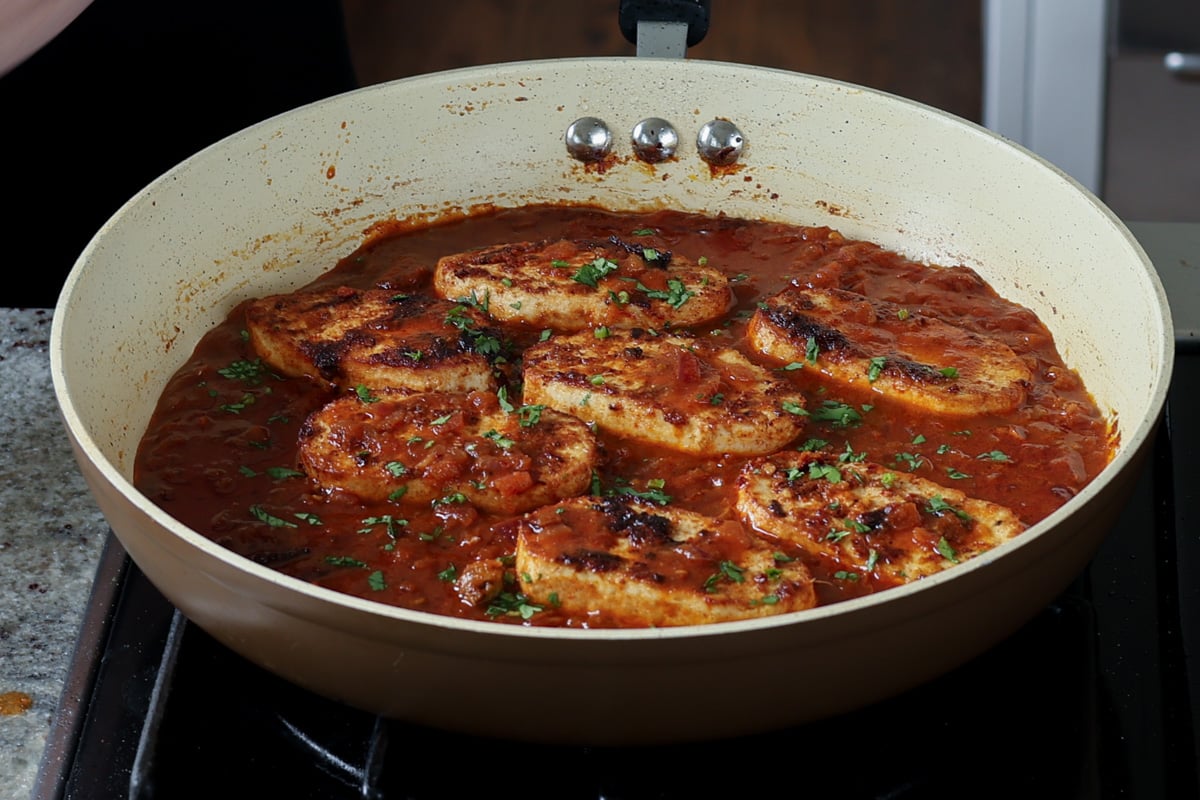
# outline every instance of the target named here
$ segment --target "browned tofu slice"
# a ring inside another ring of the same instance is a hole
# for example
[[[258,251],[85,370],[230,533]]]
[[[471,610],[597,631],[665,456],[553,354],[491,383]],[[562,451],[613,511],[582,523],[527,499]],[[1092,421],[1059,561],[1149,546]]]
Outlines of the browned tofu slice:
[[[888,583],[905,582],[931,575],[989,550],[1027,529],[1012,509],[969,497],[961,492],[913,475],[892,471],[871,462],[842,463],[826,454],[788,451],[753,459],[746,464],[737,480],[737,507],[747,523],[768,535],[797,545],[847,572],[853,580],[869,575]]]
[[[498,333],[488,330],[489,319],[474,309],[434,297],[397,293],[386,290],[338,287],[260,298],[246,305],[245,320],[251,344],[263,360],[284,375],[317,377],[338,386],[378,389],[388,387],[418,390],[467,391],[494,388],[495,380],[486,352],[500,341]]]
[[[522,592],[536,604],[556,607],[564,613],[584,619],[601,612],[630,626],[669,626],[692,625],[773,615],[810,608],[817,603],[811,575],[801,561],[784,557],[766,541],[735,520],[719,520],[682,509],[645,503],[628,497],[579,497],[535,510],[520,520],[517,536],[516,569]]]
[[[803,395],[783,377],[749,361],[740,353],[706,338],[681,335],[659,335],[615,330],[606,338],[597,339],[591,332],[553,337],[524,351],[524,400],[567,412],[616,435],[695,454],[761,454],[780,448],[796,437],[805,427]]]
[[[518,513],[585,492],[599,460],[598,445],[589,428],[576,418],[547,409],[502,410],[494,393],[409,393],[399,390],[381,390],[366,402],[353,394],[340,397],[310,415],[301,431],[299,457],[309,477],[326,492],[347,492],[368,501],[391,500],[404,505],[464,502],[495,513]]]
[[[1005,343],[893,304],[838,289],[812,289],[793,286],[768,299],[753,315],[749,328],[749,341],[757,350],[779,361],[806,364],[837,384],[867,388],[891,400],[937,414],[962,416],[1013,411],[1023,403],[1033,376],[1024,362]]]
[[[600,326],[657,328],[689,326],[720,318],[731,307],[734,297],[727,278],[720,270],[698,263],[682,255],[615,240],[560,240],[509,243],[442,257],[435,270],[434,285],[440,296],[453,300],[472,297],[487,304],[488,313],[499,320],[562,331],[584,330]]]

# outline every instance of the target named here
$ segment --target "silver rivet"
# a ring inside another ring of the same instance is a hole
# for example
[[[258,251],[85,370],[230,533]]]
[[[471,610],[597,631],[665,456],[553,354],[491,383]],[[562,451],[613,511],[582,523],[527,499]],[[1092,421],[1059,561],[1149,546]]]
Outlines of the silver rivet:
[[[714,119],[700,128],[697,138],[697,148],[700,155],[705,161],[715,166],[724,166],[736,162],[742,153],[745,141],[742,133],[731,121],[720,119]]]
[[[651,163],[662,161],[674,155],[679,142],[678,134],[673,126],[665,120],[651,117],[643,120],[635,125],[632,131],[632,139],[634,152],[641,160]]]
[[[607,155],[612,145],[612,134],[607,125],[600,119],[593,117],[582,117],[573,122],[566,130],[565,141],[568,152],[573,158],[582,161],[598,161]]]

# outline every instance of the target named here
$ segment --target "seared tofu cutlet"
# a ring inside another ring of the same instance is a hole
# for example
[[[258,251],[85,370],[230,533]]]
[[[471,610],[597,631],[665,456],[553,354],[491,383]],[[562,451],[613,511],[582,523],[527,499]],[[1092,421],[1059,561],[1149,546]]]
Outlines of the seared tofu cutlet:
[[[618,436],[695,454],[765,454],[786,445],[804,430],[804,395],[783,377],[749,361],[741,353],[708,339],[681,334],[657,335],[636,331],[614,331],[603,339],[590,332],[553,337],[524,351],[524,398],[527,403],[542,404],[573,415]]]
[[[353,393],[339,397],[311,415],[300,432],[300,460],[311,479],[326,492],[347,492],[365,501],[390,501],[407,506],[444,502],[468,502],[484,511],[513,514],[580,494],[588,488],[599,459],[597,442],[587,426],[576,418],[549,409],[504,411],[493,393],[412,393],[384,389],[366,403]]]
[[[870,462],[844,463],[823,453],[785,451],[749,461],[737,479],[737,507],[748,524],[770,536],[795,544],[856,578],[876,575],[889,585],[929,576],[991,549],[1021,533],[1027,527],[1010,508],[970,497],[959,491],[907,473],[896,472]]]
[[[736,520],[718,520],[694,512],[618,496],[575,498],[531,512],[517,522],[516,570],[522,592],[535,604],[551,605],[582,620],[601,611],[629,626],[671,626],[701,624],[779,614],[814,607],[817,598],[810,573],[801,561],[788,558]]]
[[[248,303],[244,315],[251,344],[263,360],[284,375],[313,377],[341,387],[398,388],[415,390],[466,391],[492,389],[497,385],[489,358],[499,347],[500,335],[488,329],[489,318],[472,308],[435,297],[403,294],[381,289],[365,290],[345,287],[264,297]]]
[[[1024,401],[1033,376],[1026,364],[1005,343],[888,302],[837,289],[813,289],[791,286],[764,302],[751,319],[748,334],[753,347],[779,362],[807,364],[837,384],[868,388],[891,401],[934,414],[963,416],[1014,411]]]
[[[439,295],[452,300],[467,298],[486,303],[488,313],[498,320],[563,331],[577,331],[601,326],[658,328],[687,326],[722,318],[735,300],[727,277],[719,270],[678,254],[613,239],[607,240],[561,240],[509,243],[442,257],[435,270],[434,285]]]

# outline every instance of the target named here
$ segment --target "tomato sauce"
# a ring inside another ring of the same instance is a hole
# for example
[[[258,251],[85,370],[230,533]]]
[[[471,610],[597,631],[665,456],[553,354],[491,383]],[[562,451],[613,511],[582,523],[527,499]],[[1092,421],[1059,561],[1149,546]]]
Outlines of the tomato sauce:
[[[1025,402],[1013,414],[964,418],[923,415],[893,404],[875,391],[825,387],[817,371],[802,368],[786,373],[813,406],[833,400],[859,410],[860,422],[812,421],[794,446],[817,440],[832,453],[853,453],[1013,509],[1026,524],[1036,523],[1074,496],[1110,461],[1117,435],[1075,372],[1061,360],[1049,331],[1032,312],[1001,297],[969,267],[921,264],[869,242],[848,240],[832,229],[673,212],[619,213],[586,207],[549,205],[504,209],[425,226],[398,223],[375,228],[365,242],[312,284],[429,293],[434,266],[440,256],[505,242],[551,239],[606,239],[613,236],[707,261],[732,279],[737,302],[723,321],[696,327],[693,332],[719,338],[761,362],[745,343],[746,323],[760,301],[793,282],[819,288],[838,288],[892,302],[1004,342],[1026,363],[1034,377]],[[317,492],[300,465],[296,440],[307,416],[335,397],[327,386],[306,378],[283,378],[250,367],[258,358],[246,339],[241,307],[206,335],[166,387],[136,455],[135,483],[149,498],[180,521],[238,554],[300,579],[375,601],[446,615],[524,624],[593,627],[621,624],[603,615],[578,620],[549,608],[534,613],[517,601],[503,607],[465,603],[455,579],[484,559],[508,564],[513,550],[512,525],[467,503],[434,503],[422,509]],[[686,455],[601,434],[605,457],[594,482],[595,492],[618,484],[650,486],[690,509],[720,518],[733,519],[733,479],[745,458]],[[889,588],[878,575],[840,581],[836,564],[810,563],[822,604]],[[518,347],[533,343],[540,332],[511,325],[507,332]]]

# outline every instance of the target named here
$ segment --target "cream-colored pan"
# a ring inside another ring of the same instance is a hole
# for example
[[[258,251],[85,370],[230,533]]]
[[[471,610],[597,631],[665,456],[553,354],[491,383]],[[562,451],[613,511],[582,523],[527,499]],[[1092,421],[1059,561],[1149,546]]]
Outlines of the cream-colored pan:
[[[675,741],[759,731],[845,712],[931,679],[999,642],[1054,598],[1085,566],[1127,497],[1163,408],[1173,357],[1172,324],[1163,291],[1150,262],[1122,223],[1090,194],[1045,162],[985,130],[927,107],[860,87],[782,71],[701,61],[616,58],[514,63],[423,76],[351,92],[265,121],[195,155],[140,192],[101,229],[77,261],[56,310],[52,334],[53,379],[65,421],[88,483],[117,535],[139,567],[190,619],[235,651],[291,681],[355,706],[448,729],[542,741],[623,744]],[[1076,498],[1015,541],[929,580],[862,599],[775,618],[658,630],[559,630],[470,622],[389,607],[313,587],[226,551],[158,510],[130,484],[134,454],[160,390],[200,337],[245,297],[298,288],[353,249],[373,222],[492,205],[544,202],[595,202],[615,209],[674,208],[827,225],[923,260],[968,264],[1005,296],[1036,311],[1121,433],[1120,450],[1109,467]],[[566,152],[565,131],[586,115],[602,119],[614,134],[612,165],[592,170]],[[737,168],[714,169],[697,155],[696,132],[712,120],[728,120],[745,135]],[[667,119],[680,134],[676,156],[653,165],[634,157],[630,134],[639,120]]]

